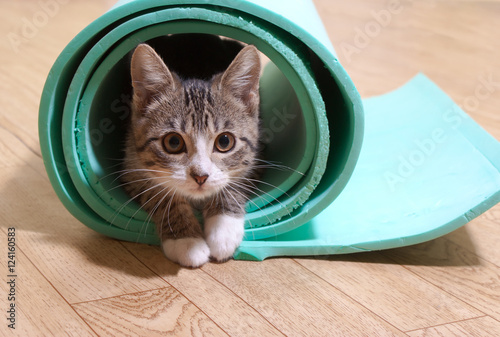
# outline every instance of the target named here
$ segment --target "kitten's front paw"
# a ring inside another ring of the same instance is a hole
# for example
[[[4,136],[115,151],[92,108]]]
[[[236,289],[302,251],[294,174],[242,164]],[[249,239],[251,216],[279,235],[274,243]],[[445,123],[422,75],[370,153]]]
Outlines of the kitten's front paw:
[[[243,217],[237,217],[226,215],[216,215],[205,220],[205,231],[206,241],[210,249],[210,253],[213,258],[220,262],[227,260],[233,256],[234,252],[241,242],[244,234],[244,221]]]
[[[199,267],[208,262],[210,254],[210,250],[203,238],[183,238],[181,239],[170,239],[163,241],[162,245],[164,253],[168,259],[183,266],[194,268]]]

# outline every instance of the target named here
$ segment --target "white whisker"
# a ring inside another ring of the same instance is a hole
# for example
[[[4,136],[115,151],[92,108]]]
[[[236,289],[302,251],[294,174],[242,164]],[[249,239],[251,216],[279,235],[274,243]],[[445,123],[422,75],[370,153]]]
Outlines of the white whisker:
[[[290,196],[287,192],[280,188],[270,183],[266,182],[262,180],[255,179],[243,177],[236,177],[236,179],[238,179],[248,181],[252,184],[252,186],[260,192],[265,193],[261,189],[257,188],[256,184],[253,184],[253,182],[260,183],[278,190],[288,197],[290,197]]]
[[[160,186],[161,186],[161,184],[157,184],[152,186],[147,189],[142,191],[136,195],[131,198],[126,202],[116,211],[116,215],[114,216],[110,222],[112,225],[116,218],[126,206],[137,198],[151,190]],[[127,223],[127,227],[128,225],[132,219],[144,205],[140,205],[140,207],[129,220],[129,222]]]
[[[169,187],[165,187],[158,192],[152,197],[147,200],[146,202],[141,204],[140,206],[134,213],[130,218],[125,227],[126,230],[128,227],[128,226],[132,220],[141,209],[145,209],[144,207],[152,200],[157,196],[162,193],[166,190],[170,188]],[[156,185],[151,188],[150,188],[145,191],[148,191],[161,185]],[[152,216],[152,212],[147,212],[149,213],[148,216],[146,220],[151,216]]]
[[[261,207],[260,207],[243,193],[239,191],[234,187],[230,185],[227,185],[228,188],[232,189],[232,190],[240,195],[249,202],[253,204],[254,204],[255,207],[261,211],[263,211]],[[273,223],[272,222],[270,218],[266,215],[265,216],[267,219],[269,224]],[[253,226],[251,223],[250,224],[251,226]],[[275,234],[276,236],[276,233]]]
[[[172,201],[176,192],[177,192],[177,190],[176,188],[173,192],[173,193],[166,208],[167,212],[167,222],[169,226],[170,231],[176,238],[176,236],[171,226],[170,219],[170,212]],[[161,226],[161,230],[163,230],[163,226]],[[163,219],[165,214],[165,212],[163,215]],[[160,235],[163,235],[163,233],[160,233]],[[163,225],[163,220],[162,223]],[[161,236],[160,237],[161,239]]]
[[[256,158],[255,161],[263,163],[267,165],[256,165],[253,167],[258,168],[269,168],[281,170],[285,171],[286,170],[294,172],[299,174],[303,176],[305,176],[305,174],[288,166],[280,164],[276,162],[268,161],[262,159]]]
[[[140,232],[142,232],[142,228],[143,230],[143,227],[146,234],[147,227],[151,221],[154,215],[160,206],[172,191],[172,189],[169,189],[161,198],[156,204],[152,210],[150,211],[148,216],[142,227]],[[165,187],[164,189],[159,192],[159,193],[163,193],[166,189]],[[151,198],[152,199],[157,196],[156,195]],[[162,218],[162,222],[163,224],[163,220]]]
[[[258,197],[262,196],[258,193],[252,190],[253,187],[256,191],[257,191],[269,197],[274,201],[275,201],[280,204],[280,206],[286,209],[288,208],[281,202],[276,198],[274,197],[269,193],[262,190],[258,188],[254,185],[250,186],[240,182],[231,182],[234,184],[238,187],[243,189],[248,192],[253,194]],[[288,216],[290,214],[287,209]],[[273,203],[271,200],[271,205],[273,205]]]
[[[158,179],[167,179],[170,177],[166,176],[164,177],[160,176],[158,177],[151,177],[134,180],[123,183],[110,188],[104,192],[102,193],[107,193],[113,190],[118,188],[122,188],[125,186],[133,184],[140,182],[146,182]],[[144,183],[143,186],[145,185]]]
[[[165,174],[169,174],[170,172],[160,170],[144,169],[122,169],[124,170],[119,170],[106,175],[100,178],[99,181],[101,181],[109,177],[115,175],[119,174],[118,175],[112,182],[113,182],[119,179],[128,174],[140,172],[148,172]]]

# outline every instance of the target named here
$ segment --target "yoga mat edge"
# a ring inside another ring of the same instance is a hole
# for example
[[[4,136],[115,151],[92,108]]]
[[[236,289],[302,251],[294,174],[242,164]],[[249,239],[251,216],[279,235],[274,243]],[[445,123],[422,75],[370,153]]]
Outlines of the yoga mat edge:
[[[172,32],[179,33],[201,32],[192,27],[213,27],[215,33],[254,42],[266,51],[286,80],[297,97],[305,126],[297,128],[305,132],[307,151],[314,149],[311,159],[306,161],[310,168],[284,191],[273,191],[279,201],[252,205],[246,219],[245,240],[235,254],[236,259],[261,260],[273,256],[324,255],[359,252],[400,247],[431,240],[455,230],[500,201],[500,143],[477,124],[422,73],[394,92],[362,101],[353,83],[336,57],[335,52],[312,1],[298,0],[292,5],[285,0],[208,1],[204,0],[164,1],[122,0],[86,28],[72,40],[59,56],[49,74],[41,98],[39,116],[40,145],[45,166],[52,185],[62,203],[76,218],[93,230],[117,239],[152,244],[160,244],[153,225],[136,205],[123,213],[115,196],[105,197],[105,189],[96,188],[103,174],[94,172],[102,167],[100,153],[94,156],[87,123],[102,117],[92,108],[97,86],[104,82],[97,78],[102,65],[104,79],[120,62],[110,57],[119,49],[132,50],[135,43],[152,38],[154,29],[176,27]],[[180,22],[177,26],[167,20]]]

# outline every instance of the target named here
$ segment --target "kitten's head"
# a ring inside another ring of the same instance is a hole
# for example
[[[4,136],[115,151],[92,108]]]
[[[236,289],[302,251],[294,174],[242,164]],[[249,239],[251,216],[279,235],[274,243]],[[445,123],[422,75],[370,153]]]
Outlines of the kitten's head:
[[[258,148],[259,128],[259,86],[260,60],[256,47],[250,46],[243,48],[225,71],[216,75],[209,81],[195,79],[183,80],[170,70],[152,48],[142,43],[135,49],[131,62],[131,70],[133,90],[133,111],[126,152],[127,160],[133,161],[133,166],[138,169],[142,168],[146,176],[154,179],[154,183],[176,191],[187,198],[202,199],[210,196],[224,189],[230,182],[249,175],[252,171]]]

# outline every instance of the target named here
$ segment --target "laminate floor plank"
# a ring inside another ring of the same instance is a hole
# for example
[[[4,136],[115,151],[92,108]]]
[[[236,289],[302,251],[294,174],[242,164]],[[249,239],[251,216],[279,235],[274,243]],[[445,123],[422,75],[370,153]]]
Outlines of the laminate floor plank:
[[[414,331],[406,333],[411,337],[465,337],[463,336],[472,337],[491,337],[496,335],[496,332],[500,331],[500,322],[490,317],[481,317],[479,318],[453,323],[435,327],[431,327],[421,330]]]
[[[14,277],[8,275],[0,281],[2,318],[0,325],[0,336],[17,336],[21,337],[40,336],[48,336],[65,333],[65,336],[84,337],[97,335],[60,295],[56,289],[42,275],[21,250],[19,246],[16,247],[14,261]],[[6,273],[11,265],[7,264],[7,251],[0,258],[0,266],[2,274]],[[0,231],[2,239],[6,237],[8,232],[3,227]],[[15,240],[22,234],[15,231]],[[14,316],[7,312],[13,310]],[[7,319],[13,317],[13,322]]]
[[[429,242],[402,249],[391,250],[383,252],[385,256],[423,278],[430,283],[486,314],[500,321],[500,268],[470,252],[444,237]]]
[[[201,269],[194,270],[182,269],[177,265],[166,260],[159,248],[150,246],[130,243],[124,243],[125,247],[152,270],[170,284],[205,313],[218,325],[231,336],[283,336],[283,334],[251,306],[240,297]]]
[[[498,239],[500,236],[500,205],[496,205],[486,213],[481,215],[477,218],[460,229],[453,232],[447,235],[446,238],[470,251],[483,259],[492,263],[499,267],[500,267],[500,249],[498,249]]]
[[[4,320],[0,325],[0,336],[55,336],[142,335],[317,336],[500,336],[500,251],[497,246],[500,233],[500,204],[464,227],[439,239],[412,247],[361,255],[295,259],[282,258],[259,262],[232,261],[222,264],[210,263],[198,270],[182,269],[166,260],[157,247],[116,241],[99,235],[75,219],[58,200],[45,173],[38,137],[38,109],[44,83],[55,60],[69,42],[85,27],[115,4],[115,0],[22,0],[1,2],[0,16],[0,311],[7,311],[6,242],[8,227],[15,227],[19,262],[16,332],[11,331]],[[500,141],[500,38],[500,1],[430,0],[415,1],[353,0],[347,1],[313,0],[340,61],[363,98],[388,93],[422,71],[496,139]]]
[[[371,311],[358,303],[330,284],[317,277],[309,271],[291,259],[271,259],[261,262],[229,261],[223,265],[211,264],[205,265],[203,269],[249,304],[270,322],[287,336],[353,336],[360,335],[361,331],[366,335],[373,336],[398,336],[403,335],[398,329],[383,320]]]
[[[1,168],[2,179],[0,183],[0,202],[3,211],[1,227],[16,227],[19,246],[47,279],[69,303],[74,303],[105,298],[135,292],[163,287],[166,283],[131,255],[118,241],[107,238],[94,232],[80,223],[63,208],[47,180],[42,178],[43,173],[36,172],[29,166]]]
[[[296,259],[299,263],[364,306],[401,330],[406,331],[482,316],[483,313],[428,282],[399,265],[392,264],[390,260],[377,253],[362,253],[346,257],[335,257],[324,259]]]
[[[165,288],[132,294],[124,295],[107,299],[82,303],[73,305],[76,310],[100,336],[146,336],[150,337],[163,336],[227,336],[227,334],[223,331],[199,309],[185,298],[171,286]]]

